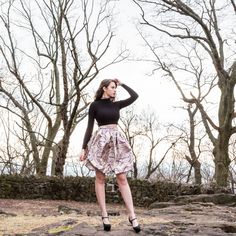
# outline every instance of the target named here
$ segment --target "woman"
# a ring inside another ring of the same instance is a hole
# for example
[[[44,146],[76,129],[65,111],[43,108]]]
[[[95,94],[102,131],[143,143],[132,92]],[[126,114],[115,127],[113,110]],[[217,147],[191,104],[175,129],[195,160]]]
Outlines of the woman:
[[[82,161],[86,161],[85,163],[88,168],[96,171],[95,188],[96,195],[102,214],[103,227],[105,231],[110,231],[111,227],[106,207],[105,198],[105,177],[107,173],[115,172],[118,185],[128,213],[128,219],[132,226],[135,232],[139,233],[141,229],[135,216],[131,191],[127,180],[126,173],[133,169],[133,162],[134,160],[131,148],[124,136],[118,129],[117,125],[120,115],[119,110],[133,103],[138,97],[137,93],[126,85],[121,83],[118,79],[107,79],[102,81],[95,95],[95,101],[91,103],[89,110],[88,123],[84,138],[80,159]],[[117,86],[121,86],[129,93],[130,97],[125,100],[115,101],[116,92]],[[94,124],[94,120],[96,120],[99,127],[97,131],[92,135]]]

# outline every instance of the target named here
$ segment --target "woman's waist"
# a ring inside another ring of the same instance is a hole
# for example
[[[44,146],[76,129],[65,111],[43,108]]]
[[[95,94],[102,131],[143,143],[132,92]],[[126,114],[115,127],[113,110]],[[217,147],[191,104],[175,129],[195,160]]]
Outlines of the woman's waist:
[[[118,125],[116,124],[107,124],[105,125],[101,125],[100,124],[99,129],[108,128],[112,128],[110,129],[117,128],[118,128]]]

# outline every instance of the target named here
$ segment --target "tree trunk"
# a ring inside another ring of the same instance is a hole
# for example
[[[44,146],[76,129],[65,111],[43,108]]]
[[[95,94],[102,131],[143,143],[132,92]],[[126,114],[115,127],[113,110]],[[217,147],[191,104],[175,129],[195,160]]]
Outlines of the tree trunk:
[[[51,176],[55,176],[56,175],[55,170],[56,166],[56,162],[55,158],[57,155],[56,156],[53,149],[53,153],[51,167]]]
[[[194,172],[194,174],[195,184],[200,185],[201,185],[202,181],[201,168],[201,163],[197,160],[195,160],[193,164]]]
[[[47,171],[48,163],[48,161],[52,145],[52,141],[48,142],[50,141],[47,141],[45,146],[44,150],[40,164],[40,167],[37,174],[41,176],[45,176]]]
[[[217,141],[215,143],[213,151],[213,154],[215,158],[215,178],[217,185],[222,187],[226,187],[228,179],[229,171],[230,160],[228,151],[229,141],[232,134],[232,121],[234,113],[234,83],[231,83],[230,80],[225,79],[222,84],[221,91],[221,98],[219,106],[219,111],[218,115],[219,123],[219,129]]]
[[[39,152],[37,146],[37,139],[32,127],[30,120],[27,114],[24,111],[25,124],[24,124],[26,128],[29,135],[30,141],[32,152],[33,158],[35,165],[36,173],[39,174],[40,172],[41,167],[40,162]]]
[[[136,162],[133,164],[134,168],[134,176],[133,176],[136,180],[138,176],[138,172],[137,163]]]
[[[59,176],[63,176],[63,172],[66,158],[66,155],[68,150],[69,144],[69,140],[70,136],[66,134],[65,134],[62,140],[62,141],[58,147],[58,156],[56,157],[55,168],[55,175]]]
[[[230,159],[228,153],[228,138],[223,137],[219,137],[217,144],[214,149],[213,152],[215,158],[214,163],[215,161],[215,178],[217,185],[222,187],[226,187],[228,182],[229,171]],[[222,136],[224,135],[219,135]]]
[[[191,157],[187,156],[189,155],[185,155],[186,160],[188,161],[191,167],[190,166],[190,170],[188,180],[189,182],[189,176],[190,178],[192,167],[194,170],[194,176],[195,184],[200,185],[202,182],[201,168],[201,164],[197,158],[195,152],[195,151],[191,152],[190,151]]]
[[[39,166],[37,170],[37,175],[42,176],[46,176],[47,166],[47,161],[46,163],[44,162],[45,163],[40,162],[39,165]]]
[[[190,142],[188,147],[191,158],[189,157],[187,157],[187,159],[190,164],[194,169],[194,174],[195,184],[199,184],[200,185],[202,181],[201,168],[201,164],[198,159],[197,155],[195,151],[195,126],[196,128],[195,122],[195,118],[194,118],[198,110],[198,109],[197,105],[193,110],[191,110],[191,106],[189,105],[187,110],[188,112],[190,124]],[[200,156],[200,153],[199,154]]]
[[[57,159],[59,155],[61,147],[62,147],[62,141],[64,140],[60,140],[59,142],[52,147],[52,151],[53,155],[52,158],[51,171],[51,175],[56,175],[56,170],[55,172],[56,167]]]

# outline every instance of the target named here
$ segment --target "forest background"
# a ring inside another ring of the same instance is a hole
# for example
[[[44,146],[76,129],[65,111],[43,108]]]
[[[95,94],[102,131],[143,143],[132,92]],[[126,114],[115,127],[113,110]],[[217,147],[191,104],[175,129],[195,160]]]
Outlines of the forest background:
[[[1,1],[0,22],[1,26],[0,45],[0,95],[1,129],[0,168],[1,174],[46,175],[92,175],[78,160],[86,125],[88,106],[93,99],[93,95],[101,80],[105,78],[117,78],[131,87],[139,94],[139,98],[132,107],[123,110],[119,125],[131,144],[136,161],[132,178],[159,179],[200,184],[213,182],[221,186],[231,186],[234,190],[235,178],[235,91],[236,73],[235,50],[235,20],[236,8],[234,0],[215,1],[164,0],[150,1],[140,0],[120,1],[102,0],[98,1],[88,0],[75,1],[69,0],[46,1],[42,0]],[[129,96],[120,88],[118,88],[118,100]]]

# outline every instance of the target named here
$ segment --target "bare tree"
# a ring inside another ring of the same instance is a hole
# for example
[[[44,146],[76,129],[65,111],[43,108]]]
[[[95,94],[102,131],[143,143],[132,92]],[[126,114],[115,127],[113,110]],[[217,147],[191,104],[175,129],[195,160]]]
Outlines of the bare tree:
[[[188,65],[185,64],[181,65],[176,64],[169,67],[166,63],[162,62],[155,50],[146,39],[142,36],[144,40],[149,47],[156,59],[155,64],[157,67],[162,69],[171,79],[174,83],[181,96],[182,100],[187,104],[187,108],[183,108],[188,112],[188,122],[189,126],[187,129],[180,127],[177,129],[181,129],[182,133],[179,137],[179,139],[183,140],[187,145],[188,153],[184,155],[186,160],[189,162],[190,166],[189,175],[187,181],[189,181],[190,175],[193,167],[195,175],[195,183],[201,184],[201,163],[199,162],[199,158],[201,154],[201,141],[203,137],[198,138],[199,141],[197,145],[195,145],[197,139],[196,135],[196,128],[197,124],[202,123],[196,121],[196,115],[199,109],[194,103],[192,97],[188,98],[187,94],[189,88],[186,93],[182,87],[186,87],[186,82],[179,82],[176,77],[174,71],[182,71],[189,74],[194,79],[192,84],[187,84],[188,88],[190,85],[190,91],[193,90],[196,95],[195,96],[198,102],[202,104],[202,101],[206,101],[207,97],[216,85],[215,80],[208,77],[204,76],[204,65],[203,67],[204,60],[198,53],[195,44],[189,51],[183,44],[186,53],[188,54],[184,55],[178,52],[177,51],[177,55],[181,58],[185,58],[188,63]],[[183,136],[182,138],[182,134],[186,134]]]
[[[230,0],[232,5],[235,12],[236,14],[236,5],[234,1],[235,0]]]
[[[160,126],[160,123],[158,122],[156,114],[152,112],[149,112],[143,111],[139,118],[140,122],[141,121],[143,129],[142,136],[142,137],[148,144],[148,148],[146,152],[148,154],[147,159],[147,168],[145,176],[145,179],[149,179],[152,175],[152,174],[156,172],[164,160],[171,149],[175,144],[176,142],[171,143],[170,145],[162,155],[160,154],[157,155],[156,152],[157,148],[165,141],[168,139],[166,135],[160,133],[162,133]],[[159,162],[156,160],[160,158]]]
[[[142,132],[140,128],[140,123],[138,119],[138,115],[136,114],[134,106],[130,106],[132,107],[127,109],[122,113],[120,119],[120,124],[119,126],[125,135],[130,145],[131,146],[135,161],[134,162],[134,172],[133,176],[134,178],[138,178],[138,155],[139,151],[137,149],[137,144],[136,146],[137,139],[141,133]]]
[[[84,116],[85,109],[89,104],[86,98],[86,88],[96,77],[101,70],[124,59],[125,50],[121,50],[115,57],[108,62],[102,61],[108,50],[114,35],[111,20],[112,14],[112,1],[108,0],[104,1],[98,6],[94,1],[83,0],[79,1],[67,0],[50,1],[40,0],[29,1],[25,0],[16,1],[12,0],[2,5],[0,19],[4,32],[0,37],[0,50],[6,66],[4,77],[0,81],[0,93],[5,100],[5,104],[1,104],[1,107],[10,111],[22,120],[23,126],[18,121],[17,125],[28,133],[31,154],[33,158],[37,174],[45,175],[49,158],[52,151],[52,147],[56,145],[57,149],[55,161],[55,171],[56,175],[62,175],[71,135],[77,124]],[[29,47],[19,41],[19,33],[28,35]],[[28,69],[24,68],[23,63],[28,63]]]
[[[190,165],[190,169],[188,179],[189,181],[189,175],[190,177],[192,167],[194,168],[195,182],[195,183],[200,185],[202,183],[201,168],[201,163],[199,162],[199,158],[201,154],[201,142],[202,138],[199,139],[199,142],[197,146],[198,148],[198,155],[197,152],[195,150],[195,140],[196,142],[195,133],[195,129],[196,125],[195,122],[194,117],[197,111],[198,107],[196,106],[193,110],[192,112],[191,107],[189,104],[187,111],[189,111],[188,112],[190,124],[190,134],[189,141],[187,140],[185,140],[186,144],[187,144],[190,156],[186,155],[185,156],[186,160],[188,161]]]
[[[169,166],[169,168],[164,175],[169,176],[165,178],[171,181],[183,183],[184,182],[185,184],[187,177],[188,179],[189,168],[186,164],[186,163],[185,159],[182,158],[183,154],[184,153],[180,152],[174,148],[172,150],[172,161]]]
[[[25,138],[26,132],[22,130],[23,135],[20,137],[14,129],[14,125],[13,125],[11,112],[3,110],[0,117],[1,135],[1,141],[2,143],[0,149],[0,155],[1,173],[10,174],[14,174],[18,173],[26,175],[33,174],[35,170],[34,169],[33,161],[30,157],[31,153],[26,136]],[[17,139],[18,143],[13,142]],[[19,148],[23,146],[25,148]]]
[[[232,161],[231,162],[230,168],[229,173],[230,171],[230,177],[231,189],[233,193],[235,193],[236,175],[235,166],[236,168],[236,144],[235,135],[231,140],[231,142],[229,148],[229,155]]]
[[[217,2],[214,0],[193,2],[177,0],[173,1],[169,0],[147,1],[145,0],[133,0],[139,7],[141,11],[142,20],[141,24],[150,27],[155,31],[159,32],[176,41],[174,43],[183,42],[186,46],[187,42],[196,44],[201,53],[209,57],[212,63],[207,69],[212,71],[214,79],[216,74],[218,80],[217,84],[219,89],[218,120],[218,124],[215,123],[213,117],[208,113],[199,99],[192,93],[189,102],[195,103],[199,110],[207,133],[213,145],[213,152],[215,164],[215,177],[216,183],[220,186],[226,186],[228,178],[230,160],[228,150],[230,137],[236,132],[236,127],[232,126],[232,121],[235,117],[234,107],[235,103],[234,94],[234,89],[236,81],[236,62],[231,56],[235,49],[235,45],[233,41],[235,37],[235,33],[234,29],[230,32],[229,28],[225,27],[222,17],[227,18],[226,22],[232,22],[235,17],[235,10],[233,13],[233,2],[225,1]],[[151,16],[151,9],[155,11],[155,18]],[[232,27],[235,24],[227,24],[228,27]],[[173,73],[168,75],[173,77]],[[147,7],[150,11],[148,13]]]
[[[5,145],[6,145],[5,149],[3,145],[1,145],[0,152],[0,158],[1,174],[6,173],[13,174],[17,173],[17,165],[13,163],[17,157],[17,154],[15,149],[12,145],[11,147],[11,133],[10,129],[11,127],[9,123],[9,112],[7,115],[3,116],[3,112],[1,112],[0,121],[1,127],[1,131],[2,137],[5,137]],[[6,119],[3,118],[7,117],[6,118]]]
[[[184,157],[188,162],[190,166],[189,173],[186,182],[189,182],[192,170],[193,168],[194,172],[194,180],[195,184],[201,184],[202,182],[201,167],[201,163],[199,159],[202,153],[202,142],[203,138],[207,135],[203,134],[202,137],[196,137],[197,127],[201,122],[197,122],[195,116],[198,110],[197,106],[193,107],[192,108],[192,104],[189,104],[187,108],[188,116],[189,120],[185,124],[180,126],[172,124],[171,123],[170,127],[174,127],[174,131],[171,132],[176,133],[176,129],[180,131],[180,134],[175,136],[179,136],[180,141],[182,141],[187,148],[186,153],[185,151]],[[189,127],[185,127],[187,123],[189,123]]]
[[[144,110],[139,113],[136,112],[133,106],[131,108],[126,110],[126,112],[121,114],[121,122],[120,127],[124,133],[131,146],[135,158],[134,169],[134,179],[141,175],[141,171],[145,172],[144,177],[145,179],[149,179],[158,169],[167,156],[172,147],[174,146],[177,141],[171,143],[170,147],[168,147],[161,157],[161,154],[156,155],[156,150],[163,142],[167,140],[167,136],[162,133],[156,114],[149,109]],[[138,167],[141,162],[142,170]],[[160,158],[159,162],[156,158]]]

